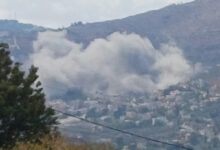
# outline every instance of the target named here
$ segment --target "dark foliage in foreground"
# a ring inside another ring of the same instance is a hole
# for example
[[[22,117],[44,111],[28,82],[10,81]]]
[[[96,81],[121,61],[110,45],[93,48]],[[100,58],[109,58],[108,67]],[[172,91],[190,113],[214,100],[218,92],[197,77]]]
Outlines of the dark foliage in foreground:
[[[38,80],[37,82],[38,77],[36,73],[38,69],[32,66],[27,74],[20,69],[21,64],[17,63],[14,63],[10,57],[10,53],[8,50],[9,48],[7,44],[0,44],[0,147],[5,147],[14,146],[16,142],[21,141],[31,141],[35,142],[39,140],[39,138],[46,134],[50,134],[51,132],[55,130],[56,118],[54,115],[54,110],[45,106],[45,96],[42,91],[41,84]]]

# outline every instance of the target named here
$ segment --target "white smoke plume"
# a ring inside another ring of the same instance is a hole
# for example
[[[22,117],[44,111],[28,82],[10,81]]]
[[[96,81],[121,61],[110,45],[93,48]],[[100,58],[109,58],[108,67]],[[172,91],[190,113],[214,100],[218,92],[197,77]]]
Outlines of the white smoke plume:
[[[109,94],[143,93],[150,93],[157,90],[164,89],[170,86],[178,83],[187,81],[193,73],[192,68],[188,61],[184,57],[182,52],[178,47],[171,45],[163,45],[159,50],[154,48],[151,43],[147,38],[143,38],[136,34],[116,33],[111,34],[105,39],[97,39],[91,42],[89,46],[84,49],[82,45],[66,40],[66,31],[56,32],[46,31],[48,32],[39,33],[38,39],[34,43],[34,52],[30,57],[30,62],[39,68],[39,75],[47,94],[49,95],[65,93],[68,90],[74,90],[81,91],[86,94],[93,94],[99,91]]]

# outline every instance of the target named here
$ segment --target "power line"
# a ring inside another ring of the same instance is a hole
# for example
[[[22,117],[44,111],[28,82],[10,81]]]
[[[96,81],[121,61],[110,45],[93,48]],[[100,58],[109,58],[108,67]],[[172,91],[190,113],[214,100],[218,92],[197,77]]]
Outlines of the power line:
[[[162,144],[165,145],[167,145],[183,149],[188,150],[193,150],[193,148],[185,147],[186,146],[176,144],[170,143],[163,141],[158,140],[144,136],[143,136],[130,132],[119,129],[109,126],[99,123],[95,122],[79,117],[75,115],[64,112],[63,112],[59,110],[54,109],[55,111],[64,115],[72,117],[88,123],[91,124],[102,127],[115,131],[125,134],[135,137],[143,139],[149,141]]]
[[[151,138],[143,136],[133,133],[119,129],[109,126],[99,123],[95,122],[82,118],[79,117],[75,115],[64,112],[61,111],[53,108],[55,111],[67,116],[69,116],[80,120],[88,123],[91,124],[102,127],[115,131],[125,134],[135,137],[143,139],[149,141],[162,144],[165,145],[167,145],[183,149],[188,150],[193,150],[193,148],[186,147],[182,145],[170,143],[163,141],[158,140]],[[115,95],[117,96],[113,95],[114,96],[110,95],[103,95],[103,96],[120,97],[120,95]],[[46,87],[51,88],[53,87],[46,86]],[[98,99],[93,99],[96,100]],[[97,101],[100,102],[102,101]]]

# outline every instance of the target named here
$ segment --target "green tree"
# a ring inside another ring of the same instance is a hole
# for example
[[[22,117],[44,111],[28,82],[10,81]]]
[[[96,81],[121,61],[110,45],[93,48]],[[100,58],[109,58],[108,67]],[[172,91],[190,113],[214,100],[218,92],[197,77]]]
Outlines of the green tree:
[[[45,96],[42,91],[41,84],[38,80],[38,75],[36,74],[38,69],[32,66],[27,73],[20,70],[21,63],[14,63],[10,57],[10,53],[8,50],[9,48],[7,44],[0,44],[0,147],[7,146],[5,147],[12,146],[18,141],[31,141],[35,142],[41,137],[46,134],[49,134],[56,130],[57,118],[54,116],[55,114],[54,110],[45,106]]]

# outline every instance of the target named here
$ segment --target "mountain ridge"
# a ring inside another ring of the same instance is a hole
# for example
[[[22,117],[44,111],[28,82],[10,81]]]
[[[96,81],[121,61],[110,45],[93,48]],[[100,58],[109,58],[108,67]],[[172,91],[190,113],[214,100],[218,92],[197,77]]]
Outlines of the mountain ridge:
[[[75,41],[79,43],[84,43],[87,45],[96,38],[104,38],[110,34],[114,32],[120,32],[135,33],[140,35],[144,37],[148,37],[154,45],[155,47],[159,47],[161,43],[166,43],[172,40],[176,42],[182,49],[186,51],[185,54],[186,56],[194,61],[205,61],[202,55],[196,56],[200,50],[200,49],[204,50],[204,53],[207,53],[207,49],[213,48],[214,46],[220,48],[219,34],[211,37],[216,38],[212,41],[208,41],[210,40],[211,33],[204,33],[206,29],[215,29],[219,26],[218,19],[220,15],[217,11],[220,6],[219,1],[214,0],[210,1],[200,0],[180,5],[171,5],[161,9],[148,12],[125,18],[120,20],[116,20],[98,23],[92,23],[79,26],[71,26],[67,28],[68,33],[68,37],[71,41]],[[214,14],[209,20],[208,17],[204,18],[208,14]],[[203,31],[203,34],[199,33]]]
[[[84,24],[80,23],[76,23],[66,28],[53,30],[55,29],[44,28],[29,24],[24,24],[14,21],[12,21],[10,28],[3,28],[2,21],[0,21],[0,42],[5,42],[11,45],[16,45],[14,38],[19,46],[12,46],[12,54],[20,60],[26,59],[33,49],[33,41],[37,39],[37,33],[48,30],[57,31],[66,30],[68,39],[77,43],[82,43],[86,47],[92,41],[97,38],[105,38],[112,33],[117,32],[135,33],[143,37],[149,38],[155,47],[159,48],[161,44],[170,42],[171,41],[184,50],[185,56],[194,63],[198,61],[207,64],[212,63],[214,59],[215,63],[220,63],[219,59],[220,53],[218,50],[220,47],[220,27],[219,29],[220,24],[218,20],[220,17],[220,12],[217,11],[220,9],[220,1],[214,0],[196,0],[196,1],[180,4],[174,4],[158,10],[155,10],[131,16],[125,18],[102,22],[88,23]],[[16,28],[13,28],[13,22]]]

